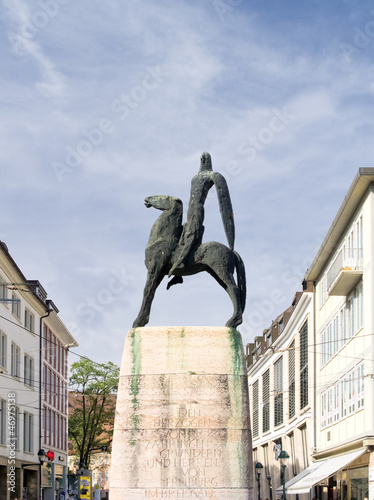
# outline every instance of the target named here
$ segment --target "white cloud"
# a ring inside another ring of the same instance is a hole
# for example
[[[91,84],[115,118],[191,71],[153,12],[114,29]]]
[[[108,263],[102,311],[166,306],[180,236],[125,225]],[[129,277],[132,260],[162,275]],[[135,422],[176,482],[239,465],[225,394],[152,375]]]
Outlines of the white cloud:
[[[275,287],[284,291],[284,298],[258,328],[260,333],[277,314],[288,306],[303,270],[324,235],[358,167],[372,163],[373,67],[370,57],[371,45],[347,63],[338,47],[341,40],[349,40],[353,22],[348,12],[325,4],[291,12],[283,5],[268,7],[264,1],[256,8],[244,2],[228,12],[222,23],[211,2],[136,2],[85,0],[69,3],[34,36],[24,36],[31,19],[40,8],[39,1],[3,0],[7,15],[2,18],[3,33],[12,33],[13,50],[24,50],[24,57],[10,52],[10,46],[3,46],[0,109],[5,119],[0,126],[1,163],[4,173],[2,235],[26,276],[40,280],[60,309],[64,322],[74,324],[83,348],[98,361],[109,357],[96,347],[104,334],[111,337],[110,354],[118,363],[124,336],[138,312],[145,280],[144,251],[157,211],[144,208],[143,199],[151,194],[168,194],[180,197],[187,209],[191,177],[198,171],[201,152],[207,150],[212,154],[214,170],[221,171],[228,181],[236,220],[236,247],[246,262],[248,281],[247,318]],[[189,322],[220,324],[231,316],[231,303],[223,290],[208,276],[189,277],[183,285],[167,291],[163,282],[152,309],[151,324]],[[88,325],[76,307],[106,289],[112,269],[130,268],[132,280]],[[207,201],[205,238],[225,241],[214,191]],[[82,151],[90,135],[92,150],[59,181],[51,165],[55,162],[65,163],[68,147]],[[111,120],[114,129],[97,140],[93,136],[103,119]],[[294,115],[286,125],[274,120],[276,110]],[[128,106],[128,113],[114,111],[113,102],[118,99]],[[260,141],[253,158],[248,150],[250,137]],[[162,78],[149,80],[149,67],[162,70]],[[363,18],[370,4],[365,1],[359,9]],[[286,272],[298,277],[291,282],[282,278]]]
[[[14,31],[8,31],[8,38],[11,44],[13,52],[16,56],[29,56],[37,64],[43,79],[36,83],[36,88],[42,93],[47,96],[56,97],[62,97],[65,90],[65,77],[56,69],[56,65],[51,60],[43,51],[39,43],[34,39],[40,28],[32,22],[32,14],[26,2],[22,0],[3,0],[3,4],[7,9],[10,17],[14,24]],[[48,21],[48,15],[44,10],[38,10],[43,19],[47,19],[46,24]]]

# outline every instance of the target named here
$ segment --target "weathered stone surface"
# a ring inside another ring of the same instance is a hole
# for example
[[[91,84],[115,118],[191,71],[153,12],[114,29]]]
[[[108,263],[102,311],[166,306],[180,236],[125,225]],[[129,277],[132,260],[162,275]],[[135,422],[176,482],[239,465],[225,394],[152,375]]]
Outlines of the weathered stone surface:
[[[235,329],[223,327],[145,327],[130,330],[126,339],[122,362],[113,441],[110,496],[112,500],[132,500],[154,498],[195,498],[219,500],[252,500],[252,481],[251,443],[247,381],[241,337]]]

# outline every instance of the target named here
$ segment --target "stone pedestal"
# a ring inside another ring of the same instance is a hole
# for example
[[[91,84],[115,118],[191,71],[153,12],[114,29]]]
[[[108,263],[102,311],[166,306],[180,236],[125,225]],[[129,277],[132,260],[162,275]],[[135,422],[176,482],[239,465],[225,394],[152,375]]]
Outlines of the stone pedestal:
[[[236,330],[224,327],[145,327],[129,330],[126,339],[122,362],[115,420],[112,454],[110,500],[139,500],[155,498],[180,499],[249,500],[253,498],[252,457],[247,378],[241,336]]]

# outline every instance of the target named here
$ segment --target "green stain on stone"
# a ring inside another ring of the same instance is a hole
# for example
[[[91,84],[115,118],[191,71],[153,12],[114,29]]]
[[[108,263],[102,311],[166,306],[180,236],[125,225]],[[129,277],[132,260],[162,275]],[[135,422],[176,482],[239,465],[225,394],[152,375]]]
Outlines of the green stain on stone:
[[[229,383],[230,401],[231,401],[230,408],[231,417],[235,418],[239,418],[243,415],[242,386],[242,379],[245,375],[244,362],[241,337],[240,333],[235,328],[229,328],[228,333],[230,341],[232,362],[233,371],[231,379]]]
[[[141,362],[140,345],[141,347],[141,336],[135,327],[131,333],[131,344],[132,362],[132,366],[131,383],[130,392],[133,397],[132,402],[134,412],[131,416],[132,428],[132,434],[138,429],[139,421],[139,417],[136,412],[139,406],[138,398],[139,390],[139,386]],[[131,446],[136,444],[136,440],[132,438],[130,441]]]
[[[242,345],[241,336],[239,332],[233,328],[229,328],[229,335],[231,346],[231,351],[234,371],[234,375],[240,375],[245,373],[244,367],[244,363],[242,351]]]

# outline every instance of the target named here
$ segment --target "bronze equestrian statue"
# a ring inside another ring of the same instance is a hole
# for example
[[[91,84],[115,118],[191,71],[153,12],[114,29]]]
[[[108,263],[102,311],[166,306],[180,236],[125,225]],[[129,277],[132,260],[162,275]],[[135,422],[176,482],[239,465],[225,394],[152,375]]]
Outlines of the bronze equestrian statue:
[[[172,285],[183,282],[182,276],[192,275],[204,271],[210,273],[230,296],[234,309],[232,317],[227,321],[226,326],[235,328],[242,323],[242,316],[245,307],[246,293],[246,281],[244,264],[238,253],[233,250],[235,233],[233,215],[230,197],[226,182],[222,175],[212,171],[211,159],[209,153],[202,153],[200,172],[192,179],[190,200],[186,224],[182,225],[183,205],[180,199],[169,196],[150,196],[145,199],[145,206],[159,209],[163,212],[153,225],[145,253],[145,262],[148,272],[140,311],[132,327],[143,327],[148,323],[152,303],[157,288],[165,276],[174,276],[167,286],[168,290]],[[216,188],[224,227],[230,248],[218,242],[202,243],[204,214],[204,204],[209,190],[214,184]],[[237,281],[232,277],[236,270]]]

